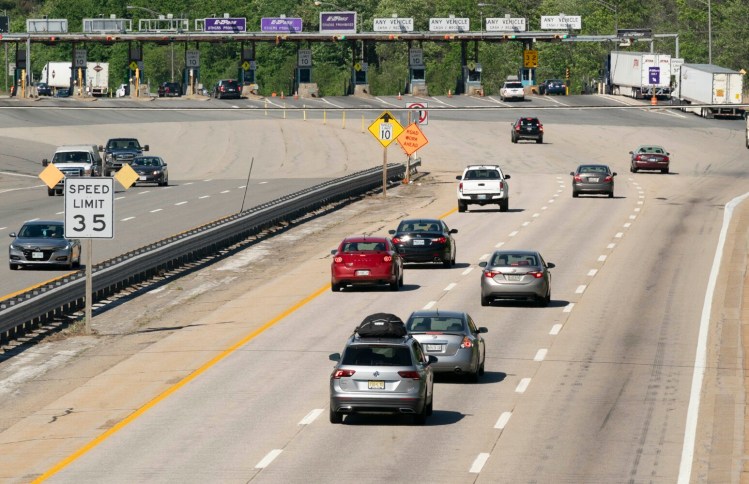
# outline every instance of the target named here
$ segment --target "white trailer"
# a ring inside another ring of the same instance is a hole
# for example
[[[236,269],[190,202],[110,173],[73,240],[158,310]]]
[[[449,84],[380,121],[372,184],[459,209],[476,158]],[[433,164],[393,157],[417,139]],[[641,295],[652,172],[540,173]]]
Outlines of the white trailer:
[[[712,118],[717,116],[736,117],[743,116],[744,111],[740,106],[743,102],[743,75],[739,72],[711,64],[685,64],[681,66],[679,88],[676,94],[682,106],[682,110],[692,112],[706,118]]]
[[[609,89],[612,94],[628,96],[635,98],[670,97],[671,93],[671,56],[667,54],[661,54],[623,51],[611,51],[609,58],[608,71]]]
[[[88,62],[86,72],[86,84],[88,93],[93,96],[107,96],[109,92],[109,74],[108,63],[104,62]]]
[[[72,67],[72,62],[47,62],[43,68],[41,74],[41,82],[45,82],[51,88],[55,89],[66,88],[66,89],[71,87],[72,79],[71,71]]]

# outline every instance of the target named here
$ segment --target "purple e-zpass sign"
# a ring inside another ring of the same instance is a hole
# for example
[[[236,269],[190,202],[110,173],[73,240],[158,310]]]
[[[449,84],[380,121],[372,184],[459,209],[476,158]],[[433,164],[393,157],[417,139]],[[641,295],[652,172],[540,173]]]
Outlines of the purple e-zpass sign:
[[[660,84],[660,68],[658,67],[649,67],[649,81],[651,85],[656,85]]]
[[[301,32],[303,23],[301,18],[294,18],[277,17],[273,18],[261,18],[261,32],[273,32],[294,33]]]
[[[357,33],[356,26],[356,12],[322,12],[320,15],[320,33]]]
[[[246,18],[206,18],[204,21],[204,32],[231,33],[246,32]]]

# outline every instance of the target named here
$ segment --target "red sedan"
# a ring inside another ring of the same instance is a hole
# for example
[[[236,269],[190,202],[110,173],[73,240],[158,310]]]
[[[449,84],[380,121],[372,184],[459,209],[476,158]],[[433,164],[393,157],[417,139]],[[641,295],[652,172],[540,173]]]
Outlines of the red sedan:
[[[634,150],[629,152],[631,156],[630,172],[636,173],[640,170],[656,170],[665,174],[669,173],[670,153],[660,146],[650,145],[643,145]]]
[[[385,237],[359,236],[351,236],[344,239],[336,250],[332,250],[333,260],[331,264],[331,288],[333,292],[337,292],[348,285],[369,285],[388,284],[391,290],[396,291],[403,286],[403,261],[389,238]]]

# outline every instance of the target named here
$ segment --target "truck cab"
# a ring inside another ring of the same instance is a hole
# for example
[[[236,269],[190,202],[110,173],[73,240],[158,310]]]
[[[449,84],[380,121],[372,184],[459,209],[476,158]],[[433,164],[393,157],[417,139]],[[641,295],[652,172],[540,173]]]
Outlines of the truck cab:
[[[149,145],[141,145],[136,138],[114,138],[108,140],[107,144],[99,149],[104,152],[104,172],[105,176],[111,176],[125,164],[131,163],[134,158],[141,155],[146,151],[149,151]]]
[[[53,157],[51,163],[62,172],[64,176],[56,186],[48,189],[48,196],[62,195],[64,190],[65,178],[71,176],[101,176],[102,172],[102,160],[96,145],[65,145],[57,148]],[[50,164],[50,160],[42,159],[42,165],[46,167]]]

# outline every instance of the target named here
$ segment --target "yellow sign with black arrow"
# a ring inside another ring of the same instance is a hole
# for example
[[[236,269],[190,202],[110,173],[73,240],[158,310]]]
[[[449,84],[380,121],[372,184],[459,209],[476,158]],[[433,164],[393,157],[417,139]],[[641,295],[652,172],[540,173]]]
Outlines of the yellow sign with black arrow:
[[[404,129],[396,119],[389,111],[385,111],[368,127],[370,133],[381,143],[383,147],[387,147],[391,143],[397,139],[404,130]]]

